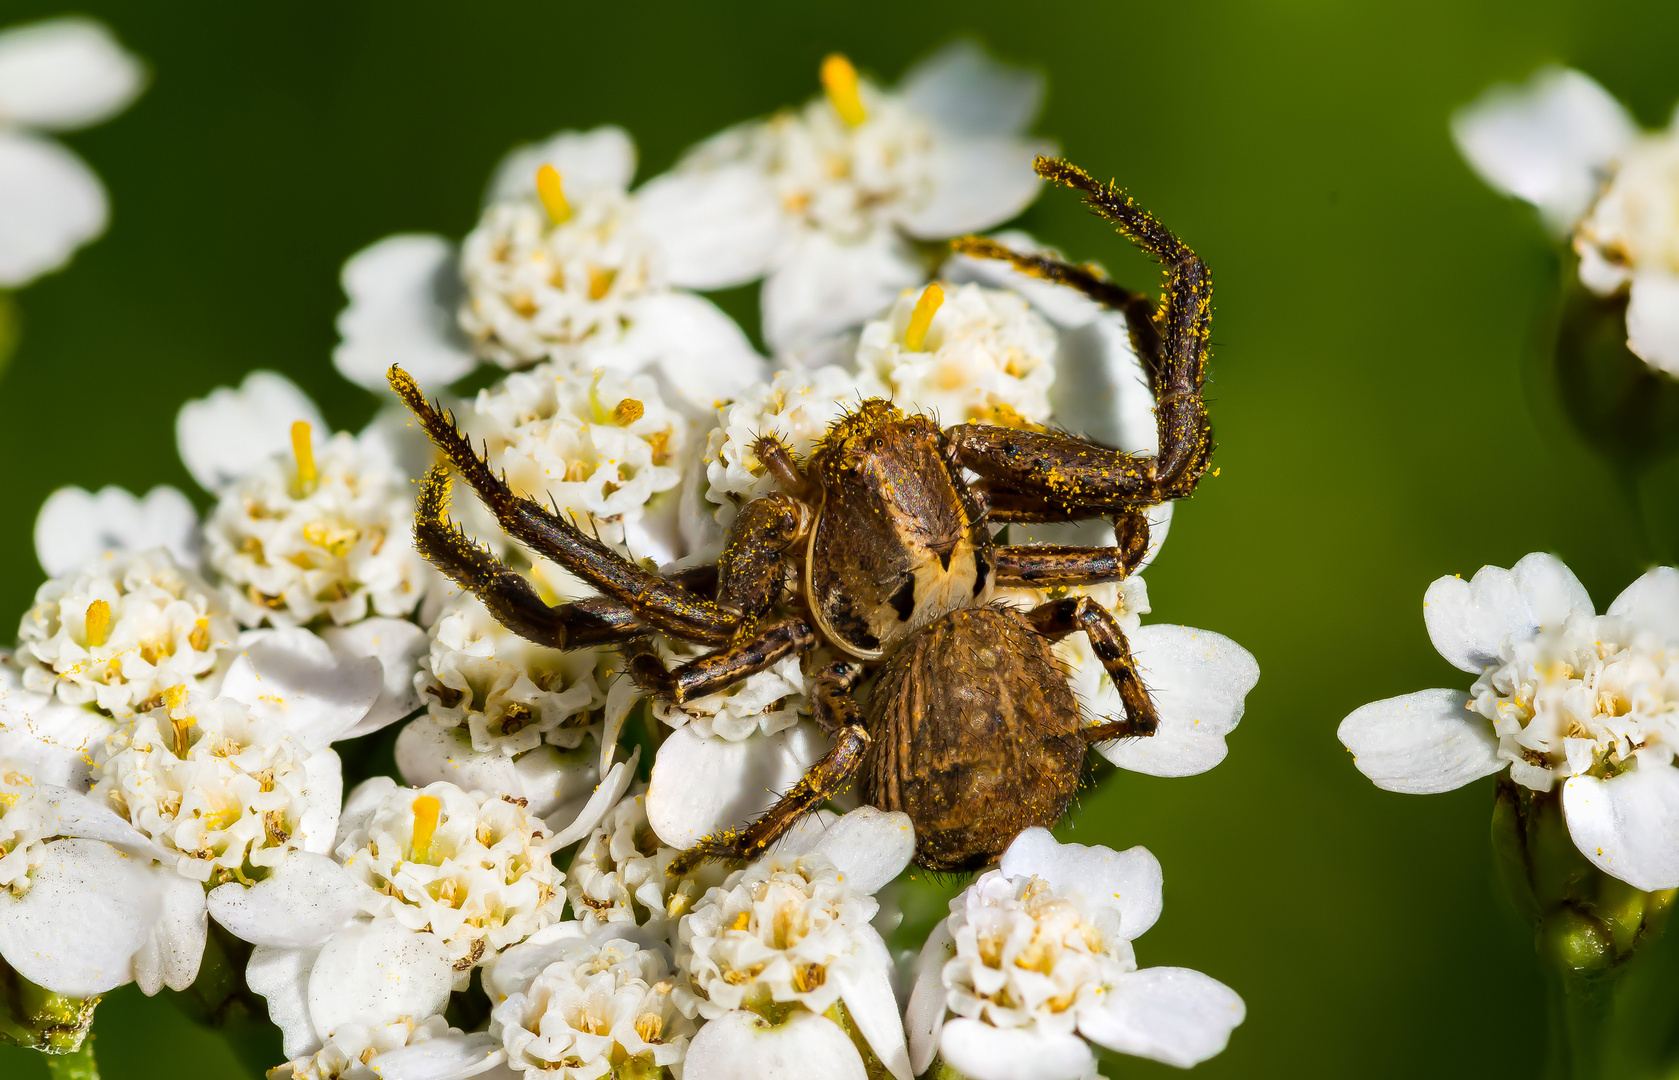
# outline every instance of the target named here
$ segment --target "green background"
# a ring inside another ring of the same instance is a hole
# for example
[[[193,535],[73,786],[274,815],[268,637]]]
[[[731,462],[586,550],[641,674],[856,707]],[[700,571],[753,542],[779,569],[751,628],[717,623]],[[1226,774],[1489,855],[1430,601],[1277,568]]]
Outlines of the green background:
[[[699,136],[814,93],[819,58],[836,48],[888,81],[927,49],[963,32],[1050,75],[1043,130],[1094,173],[1115,176],[1204,255],[1218,280],[1212,399],[1222,473],[1179,510],[1171,541],[1148,578],[1156,619],[1221,630],[1254,651],[1264,672],[1225,763],[1204,777],[1164,780],[1122,774],[1084,799],[1065,835],[1118,847],[1146,843],[1166,869],[1166,915],[1137,947],[1141,963],[1192,965],[1238,989],[1250,1015],[1204,1076],[1476,1076],[1536,1073],[1546,1039],[1538,968],[1527,932],[1504,913],[1488,867],[1489,780],[1430,799],[1380,793],[1358,774],[1333,734],[1341,717],[1364,701],[1467,680],[1432,652],[1421,621],[1422,592],[1433,577],[1555,550],[1603,604],[1656,558],[1674,561],[1673,459],[1641,478],[1653,522],[1638,520],[1639,486],[1572,431],[1546,363],[1557,260],[1530,213],[1487,192],[1454,154],[1447,115],[1493,81],[1520,78],[1553,59],[1587,69],[1650,125],[1662,124],[1679,92],[1679,5],[1417,2],[1387,5],[1282,0],[1237,4],[538,5],[101,3],[89,7],[153,67],[154,85],[126,115],[68,140],[112,191],[112,230],[63,271],[16,294],[24,336],[0,384],[1,611],[22,614],[40,578],[29,539],[35,508],[59,484],[193,487],[173,454],[173,417],[181,401],[263,366],[296,378],[340,427],[360,424],[373,398],[337,380],[329,361],[343,258],[394,230],[467,231],[490,166],[509,145],[563,128],[620,122],[638,138],[647,177]],[[131,986],[107,998],[95,1030],[106,1077],[242,1075],[227,1049]],[[1028,229],[1134,283],[1153,284],[1153,271],[1066,198],[1051,192],[1024,219]],[[0,1075],[45,1076],[25,1053],[0,1046]],[[0,23],[58,13],[51,5],[9,2]],[[1163,1076],[1167,1069],[1123,1058],[1109,1074]],[[751,295],[727,298],[750,318]]]

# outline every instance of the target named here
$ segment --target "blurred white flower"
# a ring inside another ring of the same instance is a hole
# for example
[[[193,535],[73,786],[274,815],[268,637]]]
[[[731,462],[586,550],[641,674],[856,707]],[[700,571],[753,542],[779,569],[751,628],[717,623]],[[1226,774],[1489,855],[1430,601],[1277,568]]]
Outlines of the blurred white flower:
[[[1453,116],[1453,133],[1459,148],[1476,172],[1493,188],[1533,204],[1553,231],[1569,237],[1580,258],[1579,275],[1584,286],[1605,297],[1626,290],[1628,347],[1653,367],[1679,377],[1679,154],[1679,116],[1664,132],[1642,133],[1625,109],[1596,82],[1578,71],[1547,66],[1522,86],[1497,85]]]
[[[109,213],[106,192],[94,172],[69,149],[35,131],[75,129],[99,123],[124,110],[145,87],[145,71],[137,59],[121,47],[101,22],[71,16],[16,26],[0,32],[0,289],[17,288],[64,265],[76,249],[99,236],[106,228]]]
[[[1338,732],[1360,771],[1386,790],[1416,794],[1446,791],[1508,768],[1512,780],[1537,792],[1549,792],[1562,780],[1561,805],[1571,836],[1582,854],[1602,871],[1645,891],[1679,887],[1679,699],[1679,570],[1660,566],[1636,580],[1598,617],[1586,589],[1559,559],[1535,552],[1510,568],[1483,567],[1469,582],[1455,576],[1435,580],[1424,597],[1425,620],[1431,640],[1444,659],[1478,677],[1470,692],[1431,689],[1366,705],[1345,718]]]
[[[263,469],[272,458],[293,452],[292,434],[296,423],[302,420],[312,432],[326,428],[318,408],[300,388],[283,376],[271,371],[251,371],[237,388],[219,387],[203,398],[187,400],[177,412],[175,428],[178,453],[188,471],[204,490],[218,496],[237,482]]]
[[[106,552],[139,552],[164,547],[180,566],[197,570],[201,553],[197,513],[185,495],[171,486],[158,485],[139,498],[121,488],[107,485],[94,494],[75,486],[60,487],[47,497],[35,519],[34,544],[38,560],[48,576],[58,576],[80,568]]]
[[[443,1016],[432,1016],[419,1021],[406,1017],[373,1026],[349,1021],[337,1027],[318,1051],[281,1065],[268,1073],[272,1080],[463,1080],[493,1068],[506,1060],[497,1040],[488,1033],[467,1033],[451,1027]]]
[[[1162,877],[1158,860],[1141,846],[1124,851],[1056,842],[1046,829],[1025,830],[1003,855],[998,868],[984,874],[950,903],[951,915],[935,929],[922,951],[906,1015],[913,1067],[926,1072],[936,1056],[971,1080],[1007,1080],[1028,1075],[1039,1080],[1078,1080],[1094,1073],[1095,1060],[1088,1043],[1186,1068],[1219,1054],[1246,1011],[1235,992],[1207,976],[1187,968],[1138,968],[1131,942],[1151,927],[1160,915]]]

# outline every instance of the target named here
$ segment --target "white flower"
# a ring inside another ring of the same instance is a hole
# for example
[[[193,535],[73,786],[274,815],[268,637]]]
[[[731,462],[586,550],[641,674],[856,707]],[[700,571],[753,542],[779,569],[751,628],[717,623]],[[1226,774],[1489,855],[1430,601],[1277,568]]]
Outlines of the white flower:
[[[471,372],[477,361],[457,325],[456,314],[462,290],[454,245],[438,236],[426,234],[398,234],[384,238],[352,256],[343,266],[340,283],[350,303],[339,314],[336,325],[341,339],[333,354],[334,365],[346,379],[373,390],[388,391],[387,370],[398,363],[421,384],[435,391]]]
[[[419,1021],[407,1017],[376,1025],[348,1022],[337,1027],[320,1050],[271,1070],[272,1080],[458,1080],[484,1072],[500,1064],[505,1058],[496,1040],[487,1033],[468,1034],[450,1026],[443,1016],[432,1016]]]
[[[20,896],[28,890],[30,871],[40,866],[44,858],[43,850],[48,837],[49,822],[43,820],[33,800],[35,782],[22,763],[0,758],[0,890],[8,890],[15,896]]]
[[[879,908],[871,894],[902,870],[914,849],[907,816],[863,808],[838,820],[852,825],[820,833],[803,853],[776,853],[731,875],[721,887],[711,889],[678,925],[677,965],[692,981],[698,1012],[709,1021],[690,1045],[686,1068],[695,1073],[730,1062],[739,1075],[792,1075],[783,1070],[763,1071],[778,1056],[784,1063],[833,1052],[862,1066],[848,1040],[831,1038],[837,1027],[823,1015],[839,1004],[878,1060],[899,1080],[912,1076],[891,979],[891,962],[883,941],[870,923]],[[778,1031],[766,1040],[764,1020]],[[790,1025],[789,1005],[801,1018]],[[817,1026],[802,1017],[825,1021]]]
[[[1679,887],[1679,771],[1673,757],[1679,742],[1679,570],[1660,567],[1637,579],[1598,617],[1585,588],[1556,557],[1535,553],[1510,568],[1484,567],[1469,581],[1447,576],[1432,583],[1425,597],[1425,621],[1436,649],[1455,666],[1479,676],[1469,694],[1439,688],[1372,703],[1345,718],[1338,733],[1361,771],[1386,790],[1421,794],[1450,790],[1508,767],[1513,781],[1544,793],[1562,779],[1561,806],[1576,847],[1599,869],[1644,891]]]
[[[303,421],[312,431],[324,429],[324,422],[315,403],[288,379],[277,373],[259,370],[249,373],[238,388],[219,387],[204,398],[185,401],[176,416],[176,447],[187,470],[206,491],[218,495],[243,478],[264,468],[270,459],[293,451],[292,435],[296,422]]]
[[[1572,236],[1582,284],[1600,295],[1627,293],[1628,347],[1653,367],[1679,376],[1679,213],[1675,209],[1679,183],[1679,121],[1660,133],[1642,133],[1624,108],[1598,84],[1580,72],[1552,67],[1539,70],[1524,87],[1498,85],[1453,117],[1453,132],[1461,152],[1489,186],[1535,205],[1554,232]]]
[[[173,487],[158,485],[140,499],[117,486],[107,486],[93,494],[73,485],[57,489],[46,499],[38,513],[34,529],[34,542],[38,560],[49,576],[57,576],[80,568],[108,551],[138,552],[165,547],[179,565],[192,569],[198,568],[200,545],[197,514],[185,495]]]
[[[505,1046],[509,1068],[533,1077],[584,1080],[610,1076],[641,1076],[680,1065],[693,1030],[691,996],[672,974],[663,948],[651,947],[638,935],[620,936],[614,927],[590,933],[576,922],[552,926],[499,957],[484,979],[493,1002],[490,1030]],[[679,1003],[690,1009],[685,1017]]]
[[[900,290],[920,284],[926,275],[910,239],[938,239],[995,225],[1024,210],[1039,190],[1032,158],[1053,152],[1053,144],[1023,135],[1038,111],[1043,81],[1035,74],[996,63],[972,43],[956,43],[915,65],[890,92],[859,76],[842,57],[831,57],[823,66],[827,95],[798,110],[731,128],[694,148],[675,170],[646,184],[641,199],[645,220],[658,223],[670,249],[709,251],[726,227],[742,238],[741,247],[762,258],[758,273],[768,272],[762,303],[766,340],[779,352],[856,325],[886,307]],[[767,185],[771,198],[734,197]],[[765,211],[779,210],[779,222]]]
[[[376,919],[389,918],[414,931],[428,931],[444,945],[458,972],[465,973],[488,956],[559,919],[564,905],[563,874],[551,863],[552,838],[540,821],[515,801],[438,782],[421,789],[392,788],[339,842],[335,857],[364,885],[362,910]]]
[[[807,682],[801,667],[802,656],[791,655],[718,691],[677,704],[664,699],[653,699],[653,716],[675,729],[691,725],[697,735],[737,742],[759,734],[773,735],[792,727],[811,710],[806,694]],[[657,641],[662,655],[671,666],[708,651],[702,648],[684,647],[675,651],[663,637]]]
[[[1094,1072],[1094,1058],[1086,1040],[1113,1050],[1188,1068],[1221,1052],[1246,1013],[1240,997],[1219,982],[1189,968],[1138,968],[1131,942],[1151,927],[1160,915],[1162,876],[1158,860],[1141,846],[1120,853],[1104,847],[1057,843],[1046,829],[1023,831],[1002,857],[998,869],[987,872],[950,903],[951,915],[933,932],[922,951],[906,1015],[913,1067],[923,1073],[939,1054],[948,1066],[975,1080],[1076,1080]]]
[[[76,249],[104,232],[109,215],[107,197],[99,179],[81,159],[59,143],[32,130],[68,130],[99,123],[121,112],[143,89],[146,74],[138,60],[120,47],[103,24],[72,16],[9,28],[0,35],[0,289],[14,289],[64,265]]]
[[[590,833],[577,850],[567,874],[566,885],[573,918],[585,924],[645,928],[661,937],[667,937],[676,919],[688,911],[710,886],[720,884],[724,874],[715,863],[707,862],[678,880],[666,873],[680,852],[661,843],[649,823],[645,791],[635,791],[613,808]]]
[[[106,552],[76,572],[44,582],[20,626],[17,657],[25,688],[74,704],[93,704],[110,715],[124,717],[159,706],[165,691],[177,686],[213,688],[229,660],[237,631],[225,595],[180,566],[162,549],[144,553]]]
[[[65,704],[55,693],[39,693],[23,688],[21,668],[13,654],[0,649],[0,755],[40,782],[83,792],[91,787],[95,756],[102,751],[106,739],[115,728],[115,722],[92,707]]]

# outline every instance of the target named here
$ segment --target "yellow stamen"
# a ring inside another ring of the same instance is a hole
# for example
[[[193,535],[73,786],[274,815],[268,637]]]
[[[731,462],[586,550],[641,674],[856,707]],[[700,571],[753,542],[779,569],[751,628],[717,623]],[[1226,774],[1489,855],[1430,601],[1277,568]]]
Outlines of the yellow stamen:
[[[631,398],[625,398],[618,403],[613,410],[612,419],[618,426],[627,427],[639,420],[645,413],[645,407],[641,401]]]
[[[108,602],[102,599],[96,599],[89,604],[85,613],[86,644],[88,648],[96,648],[104,645],[108,638],[111,621],[111,610]]]
[[[820,76],[827,97],[843,121],[850,127],[857,127],[867,119],[867,114],[859,95],[857,71],[845,56],[835,53],[826,57],[821,65]]]
[[[412,861],[423,863],[429,861],[431,843],[438,824],[441,808],[440,800],[435,797],[427,795],[420,795],[411,803],[415,819],[412,843]]]
[[[944,300],[944,292],[939,283],[935,282],[928,285],[919,298],[912,313],[905,335],[905,346],[912,351],[921,351],[923,347],[933,319]]]
[[[312,450],[311,427],[307,421],[297,420],[291,427],[291,441],[297,468],[297,479],[300,493],[306,494],[315,486],[318,476]]]
[[[185,685],[177,685],[167,689],[164,693],[164,701],[167,708],[171,711],[179,710],[186,701],[188,689]]]
[[[536,177],[536,186],[538,194],[547,211],[552,224],[559,225],[570,219],[572,211],[565,197],[560,173],[551,165],[545,164],[538,169]]]

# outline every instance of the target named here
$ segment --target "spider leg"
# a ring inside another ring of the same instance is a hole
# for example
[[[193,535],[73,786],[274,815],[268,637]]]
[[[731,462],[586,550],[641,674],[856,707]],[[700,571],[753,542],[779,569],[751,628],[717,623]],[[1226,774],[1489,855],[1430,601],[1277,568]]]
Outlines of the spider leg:
[[[1172,498],[1154,476],[1155,459],[1128,454],[1073,435],[1057,432],[1039,432],[986,424],[960,424],[944,432],[959,464],[980,476],[990,520],[1071,520],[1120,514],[1155,505]]]
[[[821,495],[820,485],[805,474],[798,464],[791,450],[776,436],[772,434],[759,437],[754,444],[753,452],[776,481],[782,491],[805,503],[819,502]]]
[[[1085,633],[1096,655],[1113,681],[1127,712],[1126,718],[1083,729],[1078,733],[1088,742],[1105,741],[1114,738],[1155,734],[1159,723],[1158,714],[1137,672],[1128,644],[1114,615],[1088,596],[1077,596],[1048,602],[1027,613],[1027,619],[1038,633],[1052,640],[1059,640],[1078,630]]]
[[[1126,515],[1115,519],[1117,544],[1112,546],[1011,545],[994,549],[996,581],[999,585],[1043,588],[1094,584],[1125,579],[1133,573],[1147,551],[1149,539],[1147,520],[1140,515]]]
[[[788,549],[806,533],[811,516],[802,503],[785,494],[769,494],[744,505],[731,528],[728,541],[718,561],[717,597],[720,603],[738,610],[742,616],[735,633],[736,642],[751,634],[758,621],[771,607],[782,591],[786,566],[784,557]]]
[[[624,649],[629,674],[642,689],[677,703],[704,696],[769,667],[787,656],[808,651],[816,645],[816,633],[807,621],[796,615],[768,623],[745,639],[717,649],[670,669],[644,636],[627,642]]]
[[[567,520],[530,499],[516,495],[494,472],[455,425],[452,417],[431,406],[409,375],[395,364],[388,373],[392,387],[401,396],[431,438],[496,517],[504,531],[543,556],[548,557],[608,597],[626,603],[646,625],[686,639],[716,643],[729,640],[740,623],[740,612],[697,595],[660,575],[626,559]]]
[[[802,819],[844,788],[858,768],[872,739],[865,727],[863,714],[849,692],[861,678],[861,666],[841,660],[816,671],[811,695],[815,719],[826,730],[836,734],[836,743],[774,806],[743,830],[728,830],[702,839],[697,845],[675,860],[668,872],[678,877],[708,859],[739,861],[757,859]]]

